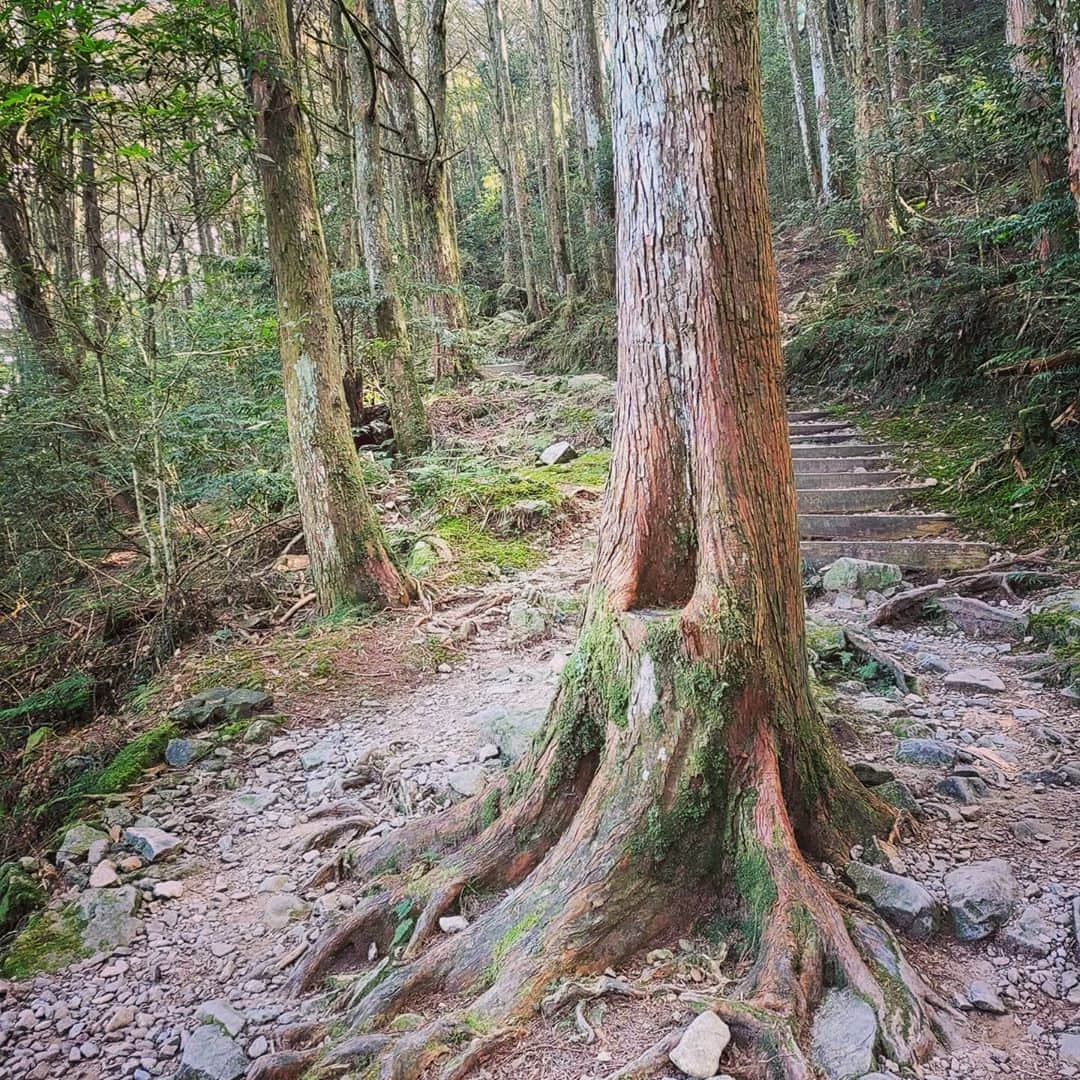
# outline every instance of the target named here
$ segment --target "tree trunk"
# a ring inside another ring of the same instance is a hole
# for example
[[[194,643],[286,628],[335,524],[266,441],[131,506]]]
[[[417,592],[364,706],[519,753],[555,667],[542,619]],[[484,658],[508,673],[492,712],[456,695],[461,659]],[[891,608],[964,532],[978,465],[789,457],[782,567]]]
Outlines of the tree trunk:
[[[549,30],[543,0],[533,0],[534,27],[537,51],[538,85],[539,91],[537,103],[541,112],[540,127],[543,144],[543,169],[547,207],[546,216],[555,287],[559,296],[566,296],[567,280],[571,271],[564,224],[565,198],[555,121],[556,99],[551,67]]]
[[[593,0],[570,0],[571,100],[582,174],[586,184],[584,203],[590,281],[597,292],[610,295],[613,285],[614,226],[605,196],[600,157],[602,143],[609,136],[610,126],[605,106]]]
[[[509,181],[508,201],[519,251],[528,313],[534,320],[544,313],[538,285],[525,188],[524,171],[519,142],[520,135],[510,77],[506,39],[500,0],[484,0],[487,23],[492,71],[498,116],[499,135],[506,177]]]
[[[886,60],[889,83],[889,91],[891,102],[895,105],[902,101],[906,91],[906,80],[904,68],[904,58],[901,38],[903,29],[901,19],[900,0],[884,0]]]
[[[386,551],[351,436],[342,388],[343,366],[331,296],[328,258],[317,205],[310,146],[295,91],[285,0],[249,0],[242,7],[243,26],[256,52],[249,82],[255,110],[259,171],[264,196],[271,269],[275,281],[288,429],[301,516],[318,601],[326,611],[342,603],[365,602],[403,603],[408,599],[404,583]]]
[[[353,95],[355,170],[362,244],[370,291],[374,306],[376,340],[373,346],[398,452],[407,458],[423,451],[430,443],[430,433],[415,371],[405,309],[401,297],[397,257],[389,237],[379,110],[381,80],[374,59],[379,47],[367,28],[361,28],[361,41],[350,48],[350,84]],[[369,9],[369,16],[374,24],[375,12]]]
[[[1062,67],[1063,96],[1066,124],[1067,170],[1070,187],[1074,198],[1078,227],[1080,227],[1080,8],[1075,0],[1057,0],[1057,25]]]
[[[1050,93],[1047,83],[1047,61],[1039,49],[1036,37],[1036,25],[1039,14],[1039,0],[1006,0],[1006,43],[1011,49],[1011,63],[1014,74],[1024,85],[1021,104],[1025,111],[1036,115],[1050,108]],[[1050,146],[1038,152],[1027,162],[1033,199],[1038,202],[1055,176],[1054,159]],[[1053,229],[1045,228],[1036,236],[1034,246],[1036,255],[1044,264],[1057,248],[1057,238]]]
[[[444,323],[451,340],[444,343],[437,334],[434,357],[434,372],[438,378],[459,377],[472,369],[465,352],[453,344],[453,335],[467,328],[468,319],[464,300],[446,143],[448,126],[447,107],[446,0],[428,0],[428,95],[431,107],[431,150],[428,156],[425,197],[430,218],[432,298],[431,313]]]
[[[888,74],[885,54],[885,24],[883,0],[853,0],[849,8],[851,20],[851,41],[855,105],[856,180],[865,239],[873,249],[886,245],[892,233],[893,193],[887,146],[889,119]]]
[[[699,0],[690,21],[683,0],[618,0],[614,22],[619,368],[612,468],[583,628],[543,730],[526,757],[495,790],[361,849],[353,867],[374,878],[371,898],[304,956],[292,987],[313,985],[342,947],[383,955],[396,926],[413,919],[404,965],[386,967],[348,1017],[359,1031],[381,1026],[414,1001],[465,999],[463,1007],[390,1044],[377,1075],[414,1080],[464,1032],[526,1020],[555,979],[604,968],[674,935],[717,906],[741,926],[735,937],[758,958],[737,1001],[713,1003],[750,1054],[785,1080],[808,1080],[813,1071],[795,1041],[829,983],[848,986],[876,1010],[881,1051],[906,1066],[931,1045],[924,989],[885,928],[857,910],[842,911],[803,853],[847,859],[850,842],[893,820],[842,763],[813,700],[807,670],[794,484],[788,445],[775,279],[768,222],[756,11],[743,0]],[[467,892],[493,898],[463,933],[431,941],[439,919]],[[457,1058],[434,1077],[465,1076]]]
[[[778,21],[789,63],[789,70],[792,81],[797,123],[809,191],[812,198],[817,198],[820,191],[820,183],[812,148],[802,80],[799,65],[799,37],[797,23],[797,14],[792,0],[778,0]]]
[[[808,0],[806,11],[806,22],[817,125],[821,194],[823,202],[829,202],[833,196],[831,153],[831,108],[827,82],[824,45],[824,37],[828,30],[824,0]]]
[[[48,377],[70,385],[76,382],[77,376],[66,355],[44,287],[42,270],[34,256],[29,222],[24,197],[18,186],[17,165],[19,159],[16,131],[10,130],[4,133],[4,143],[0,150],[0,240],[7,258],[8,279],[13,293],[18,316],[38,362]]]

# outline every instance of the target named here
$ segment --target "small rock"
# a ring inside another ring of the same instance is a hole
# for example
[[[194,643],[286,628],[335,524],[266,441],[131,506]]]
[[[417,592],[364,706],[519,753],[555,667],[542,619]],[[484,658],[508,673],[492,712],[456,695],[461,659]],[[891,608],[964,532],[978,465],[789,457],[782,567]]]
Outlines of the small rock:
[[[1061,1061],[1069,1065],[1080,1066],[1080,1032],[1066,1032],[1059,1037],[1059,1046],[1058,1050]]]
[[[485,785],[486,773],[482,766],[474,763],[462,766],[451,772],[447,778],[448,785],[460,795],[467,797],[475,795],[482,791]]]
[[[89,884],[91,888],[107,888],[119,882],[116,865],[112,861],[105,859],[96,865],[89,878]]]
[[[998,693],[1005,690],[1005,684],[996,673],[987,669],[979,668],[966,668],[946,675],[944,681],[945,688],[988,693]]]
[[[80,936],[84,947],[89,953],[110,952],[116,947],[130,945],[141,927],[140,921],[135,915],[139,902],[139,894],[133,886],[128,885],[117,888],[101,889],[88,889],[79,896],[78,909],[83,926]]]
[[[870,762],[854,762],[851,767],[858,780],[866,786],[872,787],[887,783],[895,778],[894,773],[885,768]]]
[[[895,753],[898,760],[911,764],[924,765],[951,765],[956,759],[956,749],[950,744],[937,739],[923,738],[907,738],[900,741]]]
[[[438,921],[440,930],[444,933],[449,934],[459,933],[467,928],[469,924],[467,919],[463,916],[459,915],[447,916],[440,917]]]
[[[540,453],[539,460],[542,465],[549,466],[568,462],[578,457],[578,453],[570,443],[565,441],[559,441],[550,445]]]
[[[310,910],[310,905],[304,902],[300,897],[286,893],[272,894],[265,905],[263,916],[265,924],[271,929],[283,929],[292,922],[305,918]]]
[[[967,999],[976,1010],[989,1013],[1001,1015],[1007,1011],[1000,997],[990,984],[981,980],[976,980],[971,983],[967,991]]]
[[[132,1006],[120,1006],[113,1014],[107,1023],[105,1029],[108,1034],[125,1028],[129,1026],[135,1021],[136,1015],[136,1009]]]
[[[891,564],[845,557],[837,559],[825,569],[822,575],[822,587],[828,591],[846,593],[856,595],[870,591],[881,592],[885,589],[902,581],[901,567]]]
[[[74,864],[79,862],[87,856],[92,845],[103,841],[107,845],[109,840],[108,836],[99,830],[88,825],[80,824],[74,826],[66,831],[56,857],[58,864]]]
[[[1056,933],[1055,928],[1036,906],[1027,906],[1017,918],[1010,921],[999,931],[997,940],[1003,945],[1037,957],[1046,957],[1052,952]]]
[[[173,768],[181,768],[187,766],[206,754],[211,749],[207,743],[192,739],[182,738],[169,740],[165,750],[165,762]]]
[[[238,1080],[247,1072],[248,1058],[241,1048],[214,1024],[202,1024],[189,1036],[185,1045],[180,1067],[176,1075],[176,1080]]]
[[[229,1035],[234,1037],[240,1034],[247,1023],[247,1018],[224,999],[212,999],[202,1004],[195,1015],[201,1024],[215,1024],[222,1029]]]
[[[307,771],[312,771],[325,765],[331,764],[341,759],[341,749],[337,739],[327,738],[320,741],[300,754],[301,765]]]
[[[159,828],[148,826],[132,827],[125,830],[123,835],[125,843],[132,847],[145,861],[151,863],[170,854],[180,848],[183,843],[181,839]]]
[[[248,1047],[248,1056],[252,1059],[256,1059],[266,1054],[269,1049],[269,1042],[265,1036],[260,1035],[251,1041]]]
[[[987,937],[1011,918],[1015,912],[1021,897],[1020,886],[1005,859],[992,859],[957,867],[945,875],[944,882],[956,935],[962,941],[974,941]]]
[[[178,899],[183,893],[184,889],[183,882],[176,880],[168,880],[155,883],[153,890],[153,895],[155,899]]]
[[[697,1080],[708,1080],[717,1073],[721,1057],[731,1040],[730,1028],[713,1012],[705,1011],[693,1020],[669,1055],[671,1062],[686,1075]]]
[[[476,759],[481,762],[497,759],[500,752],[498,746],[493,743],[487,743],[479,748],[476,753]]]

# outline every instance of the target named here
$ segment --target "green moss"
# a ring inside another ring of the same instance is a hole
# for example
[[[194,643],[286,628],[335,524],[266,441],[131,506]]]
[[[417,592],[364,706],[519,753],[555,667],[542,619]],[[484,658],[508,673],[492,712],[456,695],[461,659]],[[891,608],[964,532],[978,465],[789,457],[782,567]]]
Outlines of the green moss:
[[[105,766],[97,771],[91,770],[81,775],[65,792],[64,798],[77,799],[84,796],[113,794],[126,791],[138,780],[147,769],[163,760],[165,748],[170,740],[179,736],[180,731],[173,723],[163,723],[141,734],[117,752]]]
[[[34,877],[17,862],[10,861],[0,865],[0,934],[5,934],[15,929],[23,919],[44,905],[47,896]]]
[[[462,583],[479,583],[492,576],[504,571],[530,569],[537,565],[541,557],[539,552],[525,540],[501,538],[466,517],[446,518],[437,525],[436,532],[451,548],[455,558],[452,579]]]
[[[239,687],[257,689],[266,686],[269,681],[269,676],[263,665],[263,656],[255,649],[239,647],[222,654],[208,657],[201,662],[199,670],[190,687],[190,692],[194,694],[217,687]]]
[[[0,969],[4,977],[19,980],[27,979],[38,973],[57,970],[86,955],[81,939],[82,927],[75,910],[68,908],[58,912],[45,912],[33,917],[24,929],[16,938],[4,956]]]
[[[743,938],[750,950],[756,949],[761,937],[765,921],[776,904],[777,892],[771,869],[762,846],[744,835],[736,845],[732,862],[732,878],[734,890],[742,905],[743,915],[741,926]],[[753,799],[748,799],[749,808],[748,813],[752,814]]]
[[[501,812],[501,790],[493,789],[484,796],[480,808],[480,827],[486,829],[497,820]]]
[[[606,486],[610,468],[611,449],[601,448],[586,451],[571,461],[557,465],[522,469],[520,473],[531,478],[541,478],[548,482],[566,486],[602,489]]]
[[[541,916],[536,911],[526,915],[511,927],[507,931],[498,942],[493,951],[488,973],[489,982],[494,982],[512,948],[522,937],[539,924]]]
[[[92,705],[93,682],[82,672],[74,672],[61,679],[29,695],[15,706],[0,710],[0,729],[20,723],[35,725],[50,721],[55,722],[69,721],[81,717]]]

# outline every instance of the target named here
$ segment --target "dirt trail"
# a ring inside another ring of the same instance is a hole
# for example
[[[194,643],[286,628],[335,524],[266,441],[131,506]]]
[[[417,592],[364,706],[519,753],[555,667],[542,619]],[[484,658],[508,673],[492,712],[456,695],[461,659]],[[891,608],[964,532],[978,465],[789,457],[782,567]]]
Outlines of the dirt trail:
[[[326,925],[353,907],[365,886],[358,880],[306,885],[313,872],[358,835],[398,826],[407,816],[476,790],[499,764],[494,747],[510,752],[541,719],[574,634],[580,592],[588,577],[593,522],[583,519],[536,570],[486,586],[423,624],[465,638],[462,651],[433,677],[405,676],[386,697],[373,680],[324,697],[300,687],[280,703],[285,713],[309,717],[262,745],[236,743],[158,779],[134,809],[183,840],[183,851],[147,868],[142,885],[180,881],[180,895],[151,899],[140,908],[138,932],[130,944],[21,984],[0,984],[0,1080],[96,1080],[172,1076],[184,1055],[202,1054],[209,1075],[231,1080],[245,1065],[275,1050],[285,1027],[325,1015],[328,1002],[317,994],[296,1002],[282,993],[289,972]],[[887,855],[892,869],[917,880],[944,903],[946,874],[960,865],[1005,858],[1019,882],[1020,929],[961,945],[944,924],[929,941],[905,940],[910,957],[958,1004],[959,1045],[927,1063],[921,1076],[938,1080],[1006,1074],[1037,1080],[1077,1076],[1080,1044],[1080,964],[1074,923],[1080,884],[1080,720],[1075,701],[1024,678],[1010,648],[937,626],[875,631],[881,646],[921,672],[921,693],[873,692],[852,679],[836,686],[837,726],[849,758],[889,769],[921,803],[924,819]],[[497,1079],[607,1077],[664,1032],[690,1020],[695,1005],[734,981],[745,967],[702,928],[682,942],[664,942],[621,972],[640,989],[641,998],[603,1000],[586,1010],[587,1029],[570,1014],[536,1019],[526,1039],[475,1074]],[[863,630],[871,609],[846,593],[826,594],[809,605],[813,614]],[[945,764],[915,765],[895,759],[901,738],[933,739]],[[974,667],[1000,679],[1004,689],[987,691],[946,686],[947,675]],[[1001,1016],[971,1009],[968,991],[980,980],[1002,999]],[[354,820],[345,832],[305,852],[314,831],[341,817]],[[978,791],[966,804],[938,788],[950,775]],[[732,1055],[722,1067],[739,1080],[753,1075],[753,1064]],[[221,1027],[200,1023],[208,1012]]]

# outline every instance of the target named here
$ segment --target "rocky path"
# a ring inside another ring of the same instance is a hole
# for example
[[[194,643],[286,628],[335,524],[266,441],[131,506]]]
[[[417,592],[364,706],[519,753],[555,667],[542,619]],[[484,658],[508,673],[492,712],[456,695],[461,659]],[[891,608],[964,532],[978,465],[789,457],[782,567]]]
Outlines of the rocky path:
[[[415,679],[407,690],[382,698],[366,684],[356,700],[328,702],[321,715],[280,728],[258,719],[232,744],[174,747],[172,766],[126,806],[108,808],[66,853],[69,893],[99,933],[99,951],[63,970],[0,986],[0,1080],[94,1080],[180,1076],[235,1080],[282,1046],[287,1032],[323,1014],[324,998],[289,999],[283,989],[291,970],[328,924],[356,905],[365,884],[323,873],[349,842],[478,791],[487,775],[518,753],[543,716],[575,631],[575,601],[588,577],[590,528],[586,524],[535,572],[489,586],[466,602],[424,620],[422,631],[456,636],[465,645],[432,679]],[[914,816],[896,842],[853,852],[852,866],[822,870],[872,903],[901,930],[908,954],[957,1005],[957,1044],[922,1067],[923,1080],[956,1080],[1008,1074],[1036,1080],[1080,1076],[1080,717],[1075,700],[1025,673],[1023,635],[1002,641],[964,632],[945,620],[871,628],[873,614],[901,588],[900,571],[843,561],[810,585],[819,674],[833,674],[831,701],[838,735],[863,780]],[[661,1033],[687,1022],[711,976],[703,975],[695,941],[663,943],[620,973],[643,989],[644,998],[593,1016],[591,1042],[566,1018],[539,1018],[524,1040],[475,1075],[528,1080],[608,1076]],[[830,1029],[814,1033],[833,1080],[893,1071],[837,998]],[[919,680],[903,691],[852,658],[843,630],[865,636]],[[847,473],[837,489],[800,483],[800,492],[859,489],[861,480],[892,486],[896,471],[874,462],[871,473]],[[745,1062],[723,1061],[736,1080],[752,1076]],[[1021,620],[1037,595],[1007,605]],[[736,962],[720,958],[726,978],[738,975]],[[673,1064],[656,1076],[680,1076]]]

